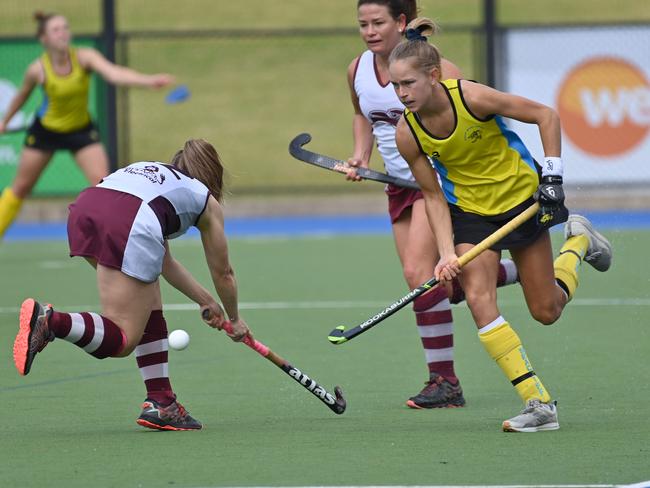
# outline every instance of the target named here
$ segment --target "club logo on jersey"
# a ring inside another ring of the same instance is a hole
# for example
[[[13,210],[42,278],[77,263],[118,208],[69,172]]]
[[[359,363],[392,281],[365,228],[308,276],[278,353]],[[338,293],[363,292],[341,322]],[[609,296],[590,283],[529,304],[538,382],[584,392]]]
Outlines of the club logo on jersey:
[[[471,143],[475,143],[481,139],[482,139],[482,128],[479,126],[472,126],[465,131],[464,138],[465,140],[470,142]]]
[[[634,149],[640,145],[650,132],[650,83],[641,68],[624,59],[606,56],[592,58],[574,67],[560,85],[556,102],[561,120],[563,131],[571,142],[581,150],[589,154],[604,157],[616,156]]]
[[[165,180],[165,174],[159,174],[159,168],[154,165],[148,165],[143,167],[128,167],[123,170],[127,173],[142,176],[143,176],[153,183],[156,183],[162,185]]]
[[[387,123],[393,126],[397,126],[397,124],[403,112],[403,109],[390,109],[387,111],[377,110],[373,110],[368,113],[368,117],[373,125],[377,123]]]

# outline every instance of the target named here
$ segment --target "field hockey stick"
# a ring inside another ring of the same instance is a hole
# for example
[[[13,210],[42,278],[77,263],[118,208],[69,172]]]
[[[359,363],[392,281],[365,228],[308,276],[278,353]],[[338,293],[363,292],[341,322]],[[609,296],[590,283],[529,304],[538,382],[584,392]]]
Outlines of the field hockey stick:
[[[302,133],[297,136],[290,142],[289,149],[290,154],[295,158],[306,163],[337,172],[347,174],[348,170],[354,169],[359,176],[365,179],[386,183],[401,187],[415,189],[420,189],[416,182],[396,177],[366,168],[350,166],[347,162],[309,151],[302,147],[311,141],[311,135],[307,133]]]
[[[350,340],[373,327],[405,306],[421,295],[438,285],[440,281],[434,277],[423,284],[412,290],[407,294],[381,311],[357,326],[349,330],[343,325],[337,327],[329,333],[328,339],[331,343],[336,345],[341,344]],[[475,258],[484,251],[489,248],[502,239],[536,214],[540,205],[536,202],[505,225],[487,237],[467,252],[462,255],[458,258],[458,264],[461,268]]]
[[[334,389],[334,396],[307,375],[287,362],[287,361],[272,351],[265,345],[258,341],[246,336],[243,342],[249,347],[254,350],[277,366],[321,401],[331,410],[337,414],[342,414],[346,409],[346,401],[343,396],[342,389],[336,385]],[[223,329],[228,333],[232,333],[232,326],[230,322],[225,322]],[[210,317],[210,313],[207,309],[202,312],[203,319],[207,321]]]

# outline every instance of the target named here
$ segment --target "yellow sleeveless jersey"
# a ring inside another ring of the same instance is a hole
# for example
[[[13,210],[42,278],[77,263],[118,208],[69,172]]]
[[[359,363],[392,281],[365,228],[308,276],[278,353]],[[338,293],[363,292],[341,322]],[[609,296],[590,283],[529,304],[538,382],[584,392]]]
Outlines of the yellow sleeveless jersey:
[[[54,132],[67,133],[81,129],[90,123],[90,117],[88,110],[88,95],[90,79],[90,73],[81,67],[78,61],[76,49],[70,49],[69,53],[71,64],[71,70],[69,74],[61,76],[55,73],[48,54],[44,53],[40,58],[44,69],[45,79],[42,87],[44,99],[37,114],[45,128]]]
[[[442,82],[453,107],[456,122],[452,133],[446,138],[435,137],[423,126],[417,114],[405,109],[404,116],[422,152],[431,158],[440,177],[443,191],[448,202],[458,206],[464,211],[486,216],[492,216],[504,213],[531,197],[539,183],[536,167],[532,157],[520,138],[506,127],[500,116],[493,116],[483,120],[474,116],[465,104],[459,80],[450,79]]]

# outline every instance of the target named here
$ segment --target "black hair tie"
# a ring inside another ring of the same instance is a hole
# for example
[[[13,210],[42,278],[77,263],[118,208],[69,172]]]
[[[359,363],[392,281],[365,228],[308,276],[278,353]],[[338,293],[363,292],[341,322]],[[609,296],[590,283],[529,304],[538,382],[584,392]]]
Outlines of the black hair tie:
[[[427,42],[427,38],[421,34],[420,30],[416,28],[408,28],[406,31],[406,39],[409,41],[423,41]]]

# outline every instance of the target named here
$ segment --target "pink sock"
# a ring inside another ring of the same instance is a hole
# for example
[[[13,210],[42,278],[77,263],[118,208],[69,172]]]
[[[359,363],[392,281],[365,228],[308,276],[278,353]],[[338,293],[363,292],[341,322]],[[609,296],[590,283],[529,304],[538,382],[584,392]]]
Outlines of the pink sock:
[[[64,313],[54,311],[49,319],[48,324],[56,337],[72,343],[83,349],[94,357],[101,359],[117,355],[126,346],[126,337],[123,332],[117,325],[107,318],[93,312],[71,313]]]
[[[147,391],[147,399],[153,400],[164,406],[168,405],[176,399],[169,380],[168,367],[168,343],[167,338],[168,334],[167,327],[162,310],[156,310],[151,312],[142,338],[135,350],[136,360]]]
[[[418,329],[424,349],[429,371],[437,373],[453,383],[458,381],[454,370],[453,351],[453,321],[450,303],[444,287],[436,287],[431,291],[415,299],[413,308],[415,312]]]

